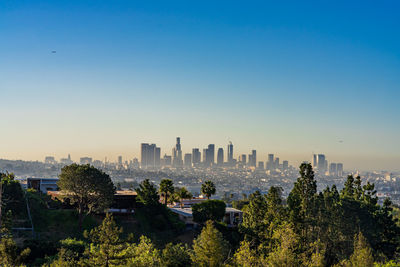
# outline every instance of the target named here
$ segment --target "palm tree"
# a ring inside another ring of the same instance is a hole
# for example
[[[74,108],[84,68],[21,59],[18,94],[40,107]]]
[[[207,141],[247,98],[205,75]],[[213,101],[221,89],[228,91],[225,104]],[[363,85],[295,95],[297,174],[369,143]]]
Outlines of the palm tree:
[[[180,201],[180,207],[183,208],[183,199],[191,199],[192,197],[192,193],[188,191],[185,187],[181,187],[183,188],[179,188],[176,192],[176,194]]]
[[[212,195],[216,193],[216,189],[214,183],[212,181],[208,180],[209,181],[205,181],[205,182],[201,187],[201,193],[205,195],[207,195],[206,196],[208,200],[211,196]]]
[[[168,201],[168,194],[172,195],[174,193],[174,189],[172,180],[168,179],[163,179],[162,181],[161,179],[159,191],[164,197],[164,204],[167,205]]]

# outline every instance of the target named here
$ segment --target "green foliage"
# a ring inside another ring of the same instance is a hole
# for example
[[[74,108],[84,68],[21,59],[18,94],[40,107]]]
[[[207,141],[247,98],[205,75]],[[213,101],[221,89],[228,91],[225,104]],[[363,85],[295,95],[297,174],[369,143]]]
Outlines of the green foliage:
[[[240,246],[233,256],[235,266],[248,267],[252,267],[261,266],[261,263],[260,258],[257,254],[255,250],[252,249],[249,241],[241,241]]]
[[[299,237],[295,232],[292,225],[285,223],[274,231],[273,235],[274,245],[272,250],[267,257],[265,265],[277,267],[290,266],[299,266],[298,251],[300,241]]]
[[[175,193],[180,202],[181,209],[183,206],[183,200],[186,199],[192,199],[193,195],[184,187],[180,187],[182,188],[177,188],[175,191]]]
[[[209,199],[212,195],[216,193],[216,189],[215,185],[212,181],[208,180],[203,183],[201,187],[201,193],[205,195],[206,195],[207,199]]]
[[[161,262],[159,250],[155,248],[150,239],[144,236],[141,236],[139,244],[132,244],[127,248],[125,253],[127,257],[127,261],[126,266],[145,267],[152,267],[161,266],[160,264]]]
[[[15,175],[12,173],[0,173],[0,227],[5,222],[4,219],[8,219],[10,217],[4,216],[8,213],[14,217],[22,215],[25,215],[26,211],[24,196],[21,186],[19,182],[15,180]]]
[[[168,201],[168,197],[173,195],[174,191],[174,188],[172,180],[168,179],[162,179],[160,183],[160,186],[159,191],[163,197],[164,199],[164,204],[167,205]]]
[[[224,240],[222,235],[213,225],[213,221],[207,221],[206,226],[202,230],[200,235],[194,240],[193,247],[194,252],[192,255],[192,260],[195,266],[208,267],[213,267],[222,266],[228,255],[229,250],[229,246],[228,242]]]
[[[138,202],[142,203],[144,206],[149,207],[155,207],[159,205],[159,196],[157,192],[157,190],[153,183],[150,182],[149,179],[146,179],[140,183],[138,188],[136,188]]]
[[[2,233],[0,239],[0,266],[21,266],[23,262],[23,261],[30,253],[31,252],[29,248],[22,250],[19,249],[14,241],[10,235]]]
[[[351,267],[370,267],[374,266],[374,259],[372,255],[372,251],[367,241],[360,231],[360,233],[355,237],[354,246],[354,251],[350,258],[349,262]]]
[[[203,223],[209,220],[211,220],[217,222],[222,220],[225,215],[226,205],[223,201],[219,200],[208,200],[200,203],[194,204],[192,207],[193,220],[198,223]]]
[[[192,265],[192,261],[190,255],[190,251],[187,245],[177,244],[168,243],[164,249],[162,250],[161,259],[161,264],[162,266],[171,267],[183,267],[190,266]]]
[[[58,184],[59,188],[67,194],[73,204],[76,204],[79,216],[79,226],[81,230],[84,216],[84,213],[89,214],[93,212],[102,212],[112,204],[115,192],[115,188],[109,175],[94,167],[89,165],[85,165],[71,164],[62,168]]]
[[[91,241],[90,247],[86,254],[88,255],[88,261],[90,265],[98,265],[103,266],[118,265],[122,263],[122,259],[121,253],[125,248],[125,243],[121,240],[120,236],[122,232],[122,228],[119,228],[116,224],[111,215],[107,213],[106,216],[101,225],[93,229],[89,232],[85,230],[84,236]]]

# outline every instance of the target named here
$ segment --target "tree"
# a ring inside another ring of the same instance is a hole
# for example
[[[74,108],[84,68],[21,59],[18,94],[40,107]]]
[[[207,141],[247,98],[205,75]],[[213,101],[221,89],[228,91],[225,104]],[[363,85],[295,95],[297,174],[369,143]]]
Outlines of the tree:
[[[159,190],[162,195],[163,195],[164,199],[164,204],[167,205],[168,201],[168,196],[173,194],[174,192],[174,188],[172,180],[168,179],[162,179],[160,183],[160,186]]]
[[[300,235],[304,246],[308,242],[313,242],[310,238],[313,233],[312,228],[315,224],[315,220],[314,213],[316,211],[315,202],[317,190],[317,186],[314,177],[314,173],[311,164],[307,163],[301,163],[299,172],[301,176],[295,183],[294,187],[290,193],[287,202],[288,202],[288,206],[290,213],[291,221],[296,227],[295,229]]]
[[[222,265],[227,257],[229,249],[228,242],[224,240],[222,235],[213,225],[212,221],[208,221],[205,226],[202,230],[200,235],[195,239],[193,245],[193,249],[192,260],[196,266],[207,267],[213,267],[222,266]]]
[[[4,214],[11,213],[11,215],[15,215],[22,212],[26,210],[24,196],[21,186],[19,182],[15,180],[15,175],[12,173],[5,172],[7,173],[0,173],[0,229],[4,220]]]
[[[149,179],[146,179],[140,183],[138,188],[136,188],[137,195],[138,197],[138,201],[144,205],[144,206],[153,207],[159,205],[159,196],[157,192],[157,190],[153,183],[150,182]]]
[[[126,245],[121,239],[120,236],[123,232],[122,228],[118,227],[112,217],[108,212],[101,225],[91,230],[90,232],[86,231],[84,232],[84,236],[90,239],[91,243],[88,252],[89,264],[95,266],[108,266],[119,265],[123,263],[122,251],[125,249]]]
[[[145,267],[152,267],[161,266],[160,263],[161,260],[159,251],[155,248],[150,239],[141,235],[139,244],[131,244],[126,250],[125,254],[127,258],[127,262],[124,266]]]
[[[234,257],[234,262],[236,266],[247,267],[252,267],[261,266],[260,260],[260,256],[258,256],[255,250],[251,249],[251,247],[250,242],[245,240],[240,243],[240,247],[238,249],[235,253],[233,259]]]
[[[81,231],[84,217],[89,214],[97,211],[102,212],[112,204],[115,192],[115,188],[109,175],[98,169],[88,164],[86,165],[71,164],[62,168],[59,177],[59,181],[57,184],[62,191],[71,199],[71,203],[76,204],[79,216],[79,228]]]
[[[225,215],[226,208],[226,204],[223,201],[219,200],[208,200],[192,205],[192,208],[193,220],[198,223],[203,223],[209,220],[218,222],[222,220]]]
[[[23,260],[30,254],[30,249],[28,248],[21,251],[17,246],[12,237],[13,236],[7,235],[9,234],[0,233],[1,237],[0,238],[0,266],[18,266],[22,265]]]
[[[203,183],[201,187],[201,193],[205,195],[206,195],[207,199],[210,199],[211,195],[215,194],[216,192],[216,188],[213,182],[209,180]]]
[[[176,194],[179,199],[180,203],[180,207],[183,208],[183,200],[186,199],[191,199],[193,197],[192,193],[191,193],[184,187],[182,187],[177,190],[176,189]]]
[[[266,215],[268,205],[264,195],[257,191],[249,195],[249,204],[244,208],[243,221],[240,227],[240,231],[245,234],[246,239],[250,241],[256,245],[259,245],[264,239],[266,227],[264,219]]]
[[[372,251],[367,241],[361,232],[355,236],[354,245],[354,251],[350,258],[349,262],[351,267],[370,267],[374,266],[374,260],[372,255]]]
[[[279,228],[274,231],[273,237],[275,244],[273,249],[266,259],[267,263],[263,265],[276,267],[293,266],[299,266],[299,261],[297,257],[297,249],[299,245],[299,237],[294,231],[293,227],[289,224],[285,223]]]
[[[192,265],[192,261],[190,255],[191,252],[187,246],[188,245],[177,244],[175,245],[171,243],[168,243],[164,249],[163,249],[161,257],[161,264],[162,266],[171,267],[183,267],[190,266]]]

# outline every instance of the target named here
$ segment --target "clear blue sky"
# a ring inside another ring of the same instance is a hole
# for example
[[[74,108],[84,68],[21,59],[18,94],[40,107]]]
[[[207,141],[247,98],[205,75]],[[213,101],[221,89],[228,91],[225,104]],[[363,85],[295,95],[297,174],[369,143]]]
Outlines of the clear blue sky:
[[[69,153],[76,159],[81,156],[115,159],[120,154],[127,158],[138,157],[140,142],[154,142],[162,147],[162,153],[170,153],[176,136],[182,136],[183,152],[212,143],[225,148],[230,139],[235,144],[235,156],[257,148],[259,160],[266,160],[266,153],[274,153],[295,163],[309,159],[312,152],[325,153],[329,161],[343,161],[347,169],[400,169],[400,2],[396,1],[168,1],[24,1],[2,0],[0,4],[0,93],[1,105],[0,158],[41,160],[47,155],[62,157]]]

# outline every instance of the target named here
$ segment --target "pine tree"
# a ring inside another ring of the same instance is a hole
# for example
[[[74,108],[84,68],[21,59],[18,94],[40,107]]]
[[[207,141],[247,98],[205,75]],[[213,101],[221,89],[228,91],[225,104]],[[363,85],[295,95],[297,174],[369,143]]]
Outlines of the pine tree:
[[[224,240],[222,235],[213,225],[212,221],[208,221],[205,226],[202,230],[200,235],[194,240],[193,248],[194,252],[192,256],[192,260],[196,266],[207,267],[215,267],[222,266],[227,257],[229,246],[228,242]]]

